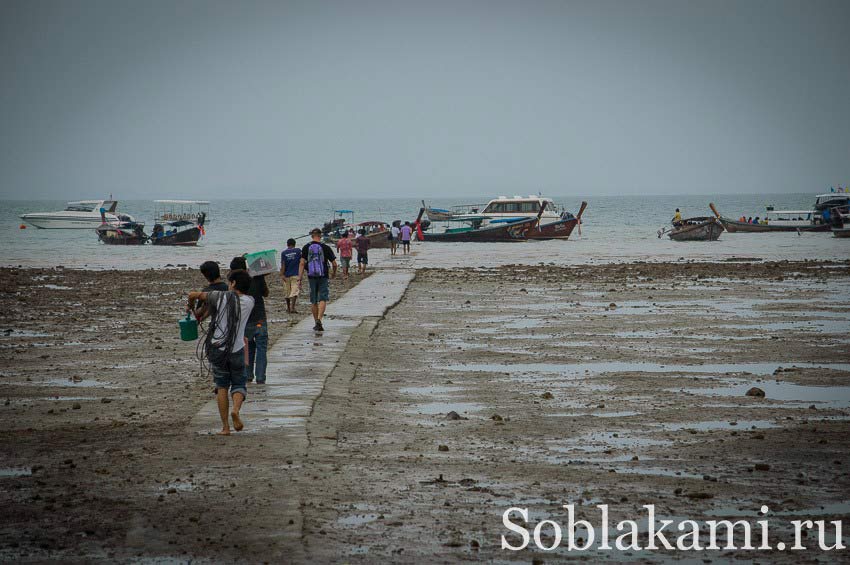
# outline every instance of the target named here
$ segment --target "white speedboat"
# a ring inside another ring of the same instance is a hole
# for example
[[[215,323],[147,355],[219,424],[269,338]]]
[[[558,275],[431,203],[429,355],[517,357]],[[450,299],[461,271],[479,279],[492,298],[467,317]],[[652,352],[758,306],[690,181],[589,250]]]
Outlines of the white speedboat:
[[[19,217],[26,222],[38,228],[47,229],[94,229],[104,223],[101,214],[101,209],[105,209],[105,224],[117,224],[121,222],[134,222],[132,216],[121,214],[117,214],[116,210],[118,202],[113,200],[83,200],[79,201],[69,202],[65,210],[53,212],[38,212],[25,214]]]
[[[463,220],[468,217],[485,218],[483,225],[514,221],[529,218],[536,218],[544,203],[546,204],[540,217],[540,225],[560,220],[564,211],[559,208],[551,198],[540,196],[531,195],[527,197],[521,196],[508,197],[501,196],[488,202],[481,211],[468,214],[454,214],[452,220]]]

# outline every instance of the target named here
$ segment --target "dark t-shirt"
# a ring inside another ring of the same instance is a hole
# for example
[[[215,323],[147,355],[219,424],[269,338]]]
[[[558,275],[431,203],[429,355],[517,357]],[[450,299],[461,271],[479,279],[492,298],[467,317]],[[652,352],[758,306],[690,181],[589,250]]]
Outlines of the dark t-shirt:
[[[265,278],[266,274],[252,277],[251,287],[248,293],[254,300],[254,306],[248,320],[248,324],[254,324],[266,318],[266,313],[264,303],[264,295],[267,290],[267,284]]]
[[[284,276],[289,277],[298,275],[299,265],[302,254],[301,249],[293,247],[294,248],[288,248],[281,253],[281,263],[284,268]]]
[[[225,291],[229,290],[227,283],[223,281],[219,281],[219,282],[211,284],[204,288],[202,292],[219,291]]]
[[[370,249],[371,242],[368,237],[363,235],[359,235],[355,240],[355,244],[359,255],[367,254],[369,247]]]
[[[332,249],[328,245],[321,243],[325,261],[324,270],[324,276],[320,277],[307,277],[310,278],[327,278],[330,271],[330,262],[335,261],[336,257]],[[309,247],[316,242],[311,242],[302,247],[302,259],[308,262],[309,260]],[[305,265],[305,273],[307,273],[309,265]]]

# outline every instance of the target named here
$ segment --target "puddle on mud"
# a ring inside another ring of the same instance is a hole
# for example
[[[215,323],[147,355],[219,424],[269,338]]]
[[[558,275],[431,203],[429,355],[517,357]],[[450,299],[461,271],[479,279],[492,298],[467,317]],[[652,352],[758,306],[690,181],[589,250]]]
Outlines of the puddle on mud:
[[[821,506],[796,510],[774,510],[768,505],[769,511],[767,516],[822,516],[845,515],[850,514],[850,501],[841,501]],[[761,504],[754,504],[752,508],[730,507],[718,508],[705,513],[710,516],[731,517],[757,517],[762,518],[764,515],[760,513]]]
[[[10,478],[30,476],[33,474],[31,468],[24,467],[18,468],[8,467],[10,468],[0,468],[0,478]]]
[[[184,481],[175,481],[161,486],[159,490],[167,491],[174,488],[178,492],[189,492],[193,491],[197,488],[193,483]]]
[[[833,407],[850,407],[850,386],[811,386],[801,385],[785,382],[766,381],[764,382],[739,384],[726,387],[682,389],[688,393],[706,396],[721,396],[744,397],[747,390],[755,386],[765,391],[765,400],[770,401],[780,400],[790,402],[821,403]],[[680,392],[674,389],[668,389],[669,392]]]
[[[559,453],[590,452],[602,452],[607,450],[624,449],[633,449],[647,447],[659,447],[672,445],[672,441],[660,439],[622,435],[625,432],[608,432],[606,433],[591,433],[566,441],[563,445],[557,444],[553,441],[548,443],[548,449]]]
[[[0,332],[0,338],[7,338],[11,339],[20,338],[49,337],[52,337],[52,334],[43,333],[25,330],[7,329]]]
[[[660,425],[664,430],[669,431],[691,430],[704,431],[733,429],[736,430],[749,430],[755,428],[759,429],[779,427],[777,423],[765,420],[730,420],[728,421],[702,421],[683,423],[668,423]]]
[[[474,403],[456,403],[434,402],[430,403],[420,404],[406,410],[405,412],[430,415],[446,414],[451,411],[455,411],[459,414],[464,414],[477,411],[483,408],[480,404]]]
[[[432,396],[455,393],[465,390],[464,388],[455,386],[437,385],[431,385],[433,386],[410,387],[401,388],[399,392],[405,394]]]
[[[594,362],[578,364],[540,363],[517,363],[513,364],[481,363],[450,365],[434,368],[454,371],[520,373],[556,373],[566,375],[597,374],[613,372],[706,373],[718,374],[729,373],[748,373],[758,375],[771,375],[778,367],[821,368],[850,371],[850,363],[740,363],[691,365],[612,361],[610,362]]]
[[[595,417],[602,418],[625,417],[640,415],[642,412],[632,411],[620,411],[618,412],[586,412],[564,413],[558,413],[552,414],[549,416],[560,417]]]
[[[376,521],[378,518],[378,514],[355,514],[352,515],[341,517],[337,519],[337,523],[343,526],[357,526]]]
[[[17,385],[28,386],[61,387],[90,388],[114,388],[118,385],[114,385],[91,379],[85,379],[77,381],[69,379],[49,379],[41,381],[24,381],[13,383]]]

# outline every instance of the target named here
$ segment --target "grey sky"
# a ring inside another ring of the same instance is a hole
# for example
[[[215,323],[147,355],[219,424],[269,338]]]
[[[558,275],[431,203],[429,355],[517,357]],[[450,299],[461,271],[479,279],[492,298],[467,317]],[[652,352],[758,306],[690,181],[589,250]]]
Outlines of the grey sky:
[[[850,1],[541,1],[387,1],[293,2],[113,0],[1,0],[0,21],[0,196],[7,198],[116,196],[134,198],[247,195],[253,197],[490,195],[541,190],[554,195],[581,194],[711,192],[817,192],[836,184],[850,184]]]

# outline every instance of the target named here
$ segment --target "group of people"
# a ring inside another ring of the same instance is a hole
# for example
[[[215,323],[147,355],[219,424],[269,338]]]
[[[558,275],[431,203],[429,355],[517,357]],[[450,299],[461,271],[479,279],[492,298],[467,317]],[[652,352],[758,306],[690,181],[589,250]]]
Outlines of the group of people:
[[[239,413],[247,394],[247,383],[255,381],[263,385],[266,381],[268,330],[264,299],[270,294],[264,275],[250,276],[245,257],[236,257],[231,261],[226,283],[222,278],[218,263],[210,260],[202,264],[200,270],[208,283],[204,290],[189,292],[186,310],[200,320],[209,319],[209,328],[205,336],[204,355],[210,364],[222,427],[219,435],[230,435],[231,425],[235,431],[241,431],[244,427]],[[322,242],[322,231],[317,228],[311,231],[311,241],[299,249],[294,239],[287,240],[287,249],[282,252],[280,273],[284,285],[288,313],[298,313],[295,309],[304,276],[308,278],[310,299],[314,321],[314,332],[324,332],[323,317],[329,297],[329,278],[335,278],[337,271],[336,256],[330,246]],[[230,398],[234,401],[231,411]]]
[[[744,216],[743,215],[740,219],[739,217],[739,222],[743,223],[754,224],[767,224],[767,219],[763,220],[762,221],[760,217],[754,217],[756,218],[750,217],[748,218]]]
[[[413,229],[409,222],[406,222],[402,225],[400,221],[396,220],[392,225],[390,229],[389,239],[390,243],[391,256],[396,256],[399,243],[401,243],[403,255],[406,255],[410,253],[410,243],[413,232]]]

